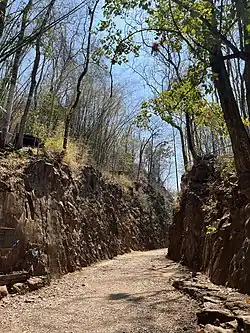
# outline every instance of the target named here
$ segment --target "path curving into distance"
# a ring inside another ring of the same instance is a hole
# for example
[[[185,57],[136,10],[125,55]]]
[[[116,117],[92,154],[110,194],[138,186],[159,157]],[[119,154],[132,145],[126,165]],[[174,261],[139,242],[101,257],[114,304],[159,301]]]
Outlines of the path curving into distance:
[[[146,252],[134,252],[121,256],[109,261],[104,261],[83,269],[79,272],[71,273],[58,280],[53,281],[51,285],[36,292],[20,296],[8,297],[0,302],[0,333],[164,333],[196,332],[196,312],[198,308],[197,303],[173,288],[171,279],[177,275],[181,275],[181,270],[179,266],[166,258],[166,249]]]

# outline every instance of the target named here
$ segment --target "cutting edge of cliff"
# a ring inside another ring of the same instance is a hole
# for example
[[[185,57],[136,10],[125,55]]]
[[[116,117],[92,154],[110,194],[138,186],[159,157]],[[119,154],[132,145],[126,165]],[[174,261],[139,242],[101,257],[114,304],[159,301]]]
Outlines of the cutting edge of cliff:
[[[237,289],[244,293],[250,293],[250,204],[245,195],[240,192],[238,184],[238,179],[236,175],[230,168],[230,161],[219,162],[217,157],[208,159],[203,159],[194,164],[191,170],[184,175],[182,179],[182,190],[178,201],[175,205],[173,215],[173,223],[170,227],[169,232],[169,249],[168,254],[169,258],[182,263],[194,271],[201,271],[205,272],[213,283],[226,286]]]
[[[0,272],[6,274],[15,271],[26,271],[34,275],[60,275],[74,271],[102,259],[110,259],[117,255],[136,250],[148,250],[168,247],[168,227],[171,221],[171,212],[172,196],[163,188],[157,188],[146,182],[132,182],[132,187],[126,187],[116,182],[105,179],[102,173],[90,165],[86,165],[73,172],[67,164],[57,160],[56,156],[48,155],[41,156],[33,154],[23,157],[4,157],[0,159],[0,228],[14,231],[14,240],[12,248],[0,248]]]

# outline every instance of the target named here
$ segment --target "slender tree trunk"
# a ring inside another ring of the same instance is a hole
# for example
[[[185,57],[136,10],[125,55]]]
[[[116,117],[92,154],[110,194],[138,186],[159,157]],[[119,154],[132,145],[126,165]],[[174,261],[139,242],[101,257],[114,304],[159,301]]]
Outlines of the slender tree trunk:
[[[8,94],[7,102],[6,107],[6,115],[5,117],[1,135],[0,146],[2,148],[4,148],[6,143],[6,139],[8,134],[11,120],[13,106],[15,90],[17,81],[18,73],[22,51],[21,47],[16,52],[14,58],[11,74],[10,86]],[[27,17],[30,9],[32,5],[32,0],[30,0],[26,6],[23,11],[22,20],[21,26],[19,34],[18,43],[22,43],[22,42],[24,38],[25,29],[27,24]]]
[[[148,178],[150,184],[152,182],[152,178],[153,164],[153,152],[154,138],[154,134],[152,134],[151,138],[150,151],[149,163],[148,174]]]
[[[144,143],[144,139],[143,142],[142,142],[140,147],[139,158],[138,171],[137,176],[137,180],[139,180],[140,176],[141,169],[142,165],[142,160],[145,149],[147,145],[151,139],[151,136],[155,135],[153,133]]]
[[[186,153],[186,149],[185,142],[184,134],[181,128],[178,129],[179,131],[181,141],[181,145],[183,160],[185,172],[186,171],[188,170],[188,158]]]
[[[4,28],[5,22],[6,9],[8,4],[8,0],[2,0],[4,1],[0,1],[0,40],[1,38],[2,37]]]
[[[178,161],[177,156],[176,141],[174,130],[174,128],[176,127],[172,126],[173,137],[174,149],[174,153],[175,165],[175,169],[176,181],[177,193],[179,193],[179,185],[178,170]]]
[[[36,76],[39,66],[41,53],[40,52],[40,39],[37,40],[36,49],[36,54],[34,62],[34,64],[31,76],[31,83],[28,96],[25,107],[23,115],[21,119],[20,126],[16,147],[18,149],[22,148],[23,144],[23,138],[27,121],[30,108],[33,99],[33,95],[35,90],[36,84]]]
[[[36,86],[36,77],[38,70],[40,62],[41,54],[40,49],[43,32],[49,18],[52,9],[56,0],[51,0],[43,20],[41,24],[40,30],[36,41],[36,53],[35,57],[34,64],[31,75],[31,83],[27,101],[26,103],[24,112],[22,118],[21,117],[20,129],[16,145],[17,150],[18,149],[22,148],[23,144],[23,138],[27,121],[29,112],[33,98],[34,93]]]
[[[38,90],[41,83],[44,71],[45,64],[46,60],[46,58],[45,56],[42,64],[42,66],[40,76],[35,88],[34,95],[34,109],[37,109],[38,103]]]
[[[196,160],[198,156],[197,155],[195,149],[193,134],[191,128],[191,119],[189,114],[187,113],[185,113],[186,122],[186,126],[187,136],[188,147],[194,160]]]
[[[212,147],[212,152],[215,156],[217,152],[215,151],[217,151],[216,144],[215,136],[212,130],[210,131],[211,133]]]
[[[250,196],[250,142],[249,137],[245,128],[242,122],[239,109],[233,93],[228,73],[227,73],[221,50],[219,48],[218,52],[211,57],[211,63],[212,69],[214,76],[214,84],[218,92],[225,120],[229,133],[232,145],[235,161],[237,173],[239,177],[240,185],[241,189],[245,191],[246,194]]]
[[[97,0],[94,5],[93,10],[89,9],[90,16],[90,20],[88,32],[88,38],[86,56],[86,62],[85,62],[83,71],[79,77],[78,79],[76,93],[76,97],[74,102],[66,118],[65,125],[64,137],[63,142],[63,149],[65,150],[67,149],[69,133],[70,129],[71,122],[73,118],[75,111],[77,108],[80,99],[81,93],[81,87],[82,81],[88,72],[89,65],[90,59],[91,47],[92,33],[92,29],[94,22],[94,18],[97,6],[99,2],[99,0]]]
[[[250,43],[249,45],[250,37],[249,27],[250,23],[250,8],[249,10],[250,1],[248,0],[243,0],[243,7],[245,11],[246,9],[246,13],[243,13],[242,17],[244,17],[244,51],[250,54]],[[250,59],[249,59],[245,61],[245,64],[243,76],[245,82],[246,92],[246,98],[248,110],[248,117],[250,117]]]
[[[138,171],[137,174],[137,181],[139,181],[140,177],[141,168],[142,164],[143,151],[144,151],[143,147],[143,143],[141,143],[141,145],[139,155]]]
[[[188,169],[188,159],[186,149],[184,134],[182,128],[179,126],[172,126],[175,127],[179,132],[179,133],[181,141],[182,157],[183,155],[184,168],[186,172]]]
[[[180,137],[181,141],[181,145],[183,160],[185,172],[186,171],[188,170],[188,157],[187,157],[185,141],[184,134],[182,128],[176,124],[172,123],[171,125],[178,130]]]

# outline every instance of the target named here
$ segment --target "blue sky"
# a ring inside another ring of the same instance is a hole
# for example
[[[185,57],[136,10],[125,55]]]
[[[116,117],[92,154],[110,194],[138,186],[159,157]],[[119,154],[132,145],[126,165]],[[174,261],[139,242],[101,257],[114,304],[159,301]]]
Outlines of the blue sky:
[[[160,74],[157,74],[160,69],[157,66],[156,58],[149,53],[148,50],[142,50],[139,57],[137,58],[132,55],[128,57],[130,63],[121,65],[115,65],[113,69],[113,76],[114,82],[119,83],[125,86],[129,91],[130,95],[130,99],[129,104],[139,105],[143,101],[153,97],[154,95],[152,91],[144,79],[131,68],[132,64],[134,68],[137,68],[139,72],[141,68],[147,67],[145,68],[152,70],[152,77],[149,77],[149,79],[155,78],[161,80]],[[174,135],[171,125],[165,124],[160,120],[163,129],[162,132],[162,137],[168,141],[173,140],[173,134],[176,141],[176,150],[178,169],[178,181],[180,185],[180,179],[183,172],[183,165],[181,149],[180,145],[180,141],[178,133],[174,129]],[[171,173],[168,179],[167,186],[173,190],[177,190],[177,185],[175,167],[174,163],[175,161],[174,155],[172,158],[172,164]],[[121,19],[116,19],[117,27],[122,30],[126,30],[124,21]],[[138,37],[136,41],[140,42],[140,37]],[[154,38],[152,35],[152,42],[154,42]]]

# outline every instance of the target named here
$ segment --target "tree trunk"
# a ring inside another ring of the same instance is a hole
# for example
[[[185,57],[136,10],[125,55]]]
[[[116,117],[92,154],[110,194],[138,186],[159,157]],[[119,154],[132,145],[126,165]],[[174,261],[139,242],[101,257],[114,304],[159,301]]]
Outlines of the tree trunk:
[[[151,139],[151,138],[154,134],[153,132],[150,137],[144,142],[144,138],[143,140],[140,147],[139,156],[138,172],[137,175],[137,181],[139,181],[140,175],[142,164],[142,160],[145,149]]]
[[[178,170],[178,161],[177,157],[176,142],[174,130],[174,125],[172,128],[173,134],[174,152],[175,168],[176,181],[177,193],[179,193],[179,185]],[[179,129],[181,129],[180,127]]]
[[[188,148],[190,151],[193,159],[196,160],[197,160],[197,156],[198,157],[196,153],[195,148],[193,134],[191,130],[191,119],[189,114],[187,113],[185,113],[186,122],[187,140],[188,144]]]
[[[23,144],[23,138],[27,121],[29,112],[33,97],[36,85],[36,77],[39,66],[41,53],[40,52],[40,39],[37,40],[36,49],[36,54],[34,62],[34,64],[31,76],[31,83],[27,101],[25,107],[23,115],[21,119],[20,126],[16,147],[18,149],[22,148]]]
[[[152,178],[153,174],[152,172],[153,170],[153,151],[154,139],[154,135],[153,133],[151,137],[150,150],[149,164],[148,169],[148,179],[149,183],[152,183],[153,177]]]
[[[143,147],[144,146],[142,142],[141,144],[139,154],[139,159],[138,168],[137,177],[137,181],[139,181],[140,177],[141,168],[142,164],[142,159],[144,150]]]
[[[8,94],[6,109],[6,114],[3,125],[0,142],[0,148],[4,148],[6,143],[6,139],[8,134],[11,120],[13,105],[14,99],[14,95],[17,81],[18,73],[22,51],[20,47],[16,52],[14,58],[13,64],[11,72],[11,77],[10,86]],[[27,20],[28,13],[32,5],[32,0],[30,0],[26,6],[23,11],[22,21],[20,30],[19,34],[18,43],[22,43],[24,36]]]
[[[81,86],[83,78],[85,77],[88,71],[90,59],[91,47],[92,33],[92,29],[94,22],[94,18],[97,6],[100,0],[96,0],[92,10],[90,9],[89,8],[90,20],[88,31],[88,35],[87,48],[86,54],[84,68],[78,79],[76,93],[76,97],[74,102],[70,109],[70,110],[66,118],[65,125],[64,137],[63,142],[63,149],[65,150],[67,149],[69,133],[70,129],[71,122],[80,99],[81,95]]]
[[[250,197],[250,142],[249,137],[242,122],[239,109],[233,93],[233,92],[228,73],[227,72],[220,48],[219,51],[211,57],[211,65],[214,76],[214,84],[218,92],[225,120],[229,133],[232,145],[237,173],[239,177],[239,181],[241,189]]]
[[[187,171],[188,167],[188,159],[186,151],[184,135],[182,128],[176,124],[172,123],[171,122],[172,127],[176,128],[178,131],[180,135],[181,142],[181,146],[183,159],[184,167],[185,171]]]
[[[41,40],[43,33],[45,27],[49,18],[52,9],[56,0],[51,0],[49,5],[48,6],[46,13],[41,24],[40,30],[36,41],[36,53],[35,57],[34,64],[31,75],[31,83],[27,101],[26,103],[24,112],[22,117],[21,120],[19,133],[16,145],[17,150],[18,149],[22,148],[23,144],[23,138],[27,121],[29,112],[33,97],[36,86],[36,77],[38,70],[40,62],[41,55],[40,48],[41,44]]]
[[[250,117],[250,59],[249,59],[245,61],[245,64],[243,76],[245,82],[246,92],[246,98],[248,110],[248,117]],[[250,22],[249,9],[248,10],[246,9],[247,11],[246,16],[245,14],[243,15],[244,19],[243,18],[244,24],[244,51],[249,54],[250,54],[250,45],[249,43],[250,39],[250,35],[249,28]],[[242,5],[247,6],[243,8],[248,8],[249,8],[250,1],[249,0],[245,0]]]
[[[0,1],[0,39],[1,39],[3,32],[5,23],[6,7],[7,9],[8,0],[2,0],[4,1]]]

